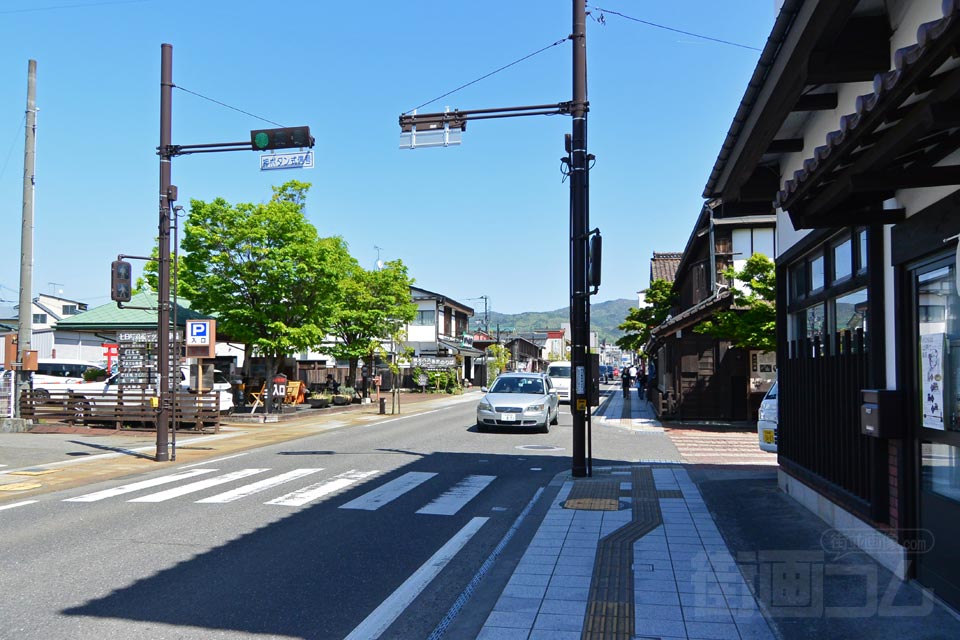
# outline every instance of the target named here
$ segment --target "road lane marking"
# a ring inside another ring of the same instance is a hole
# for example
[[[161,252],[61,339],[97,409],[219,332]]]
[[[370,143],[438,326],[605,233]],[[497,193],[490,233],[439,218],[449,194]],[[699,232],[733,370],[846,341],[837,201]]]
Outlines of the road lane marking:
[[[489,518],[485,517],[474,517],[466,525],[435,553],[372,612],[347,636],[345,640],[373,640],[379,637],[420,594],[470,540]]]
[[[234,489],[230,491],[196,501],[198,503],[228,503],[285,483],[323,470],[322,468],[305,468],[291,471],[283,474]]]
[[[6,505],[0,506],[0,510],[4,510],[27,505],[32,504],[38,502],[37,500],[28,500]]]
[[[451,489],[416,512],[420,514],[435,515],[454,515],[468,502],[475,497],[494,480],[497,476],[479,475],[472,475],[465,478]]]
[[[139,482],[76,497],[63,500],[67,502],[93,502],[140,490],[174,482],[201,475],[217,471],[217,469],[193,469],[193,470],[181,472],[170,475]]]
[[[244,469],[219,476],[199,481],[178,487],[130,500],[127,502],[146,502],[153,503],[165,501],[170,499],[209,488],[215,486],[267,471],[270,470],[267,468],[254,468],[250,469]]]
[[[251,452],[245,452],[227,456],[218,458],[211,460],[205,461],[183,466],[182,468],[190,468],[218,463],[227,460],[247,455]]]
[[[426,472],[408,472],[357,498],[339,507],[339,509],[376,510],[437,475],[436,473]]]
[[[302,506],[324,496],[342,489],[356,482],[380,472],[378,470],[363,472],[352,470],[333,477],[329,480],[306,487],[267,502],[265,504],[288,506]]]

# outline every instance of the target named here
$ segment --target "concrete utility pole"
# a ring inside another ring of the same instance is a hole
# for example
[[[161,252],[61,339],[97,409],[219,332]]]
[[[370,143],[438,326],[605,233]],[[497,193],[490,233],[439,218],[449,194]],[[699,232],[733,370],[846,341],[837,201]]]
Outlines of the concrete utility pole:
[[[171,410],[170,359],[171,355],[170,336],[170,239],[172,203],[175,199],[171,185],[171,156],[169,152],[172,138],[172,44],[161,44],[160,123],[159,235],[158,246],[158,328],[159,410],[157,421],[156,462],[169,461],[168,439]]]
[[[572,376],[571,393],[571,411],[573,419],[572,474],[575,478],[587,476],[586,453],[586,435],[589,410],[588,366],[590,310],[587,274],[589,224],[589,198],[587,140],[586,34],[586,17],[585,0],[573,0],[573,7],[573,100],[571,104],[572,126],[572,138],[570,178],[571,204],[570,225],[571,245],[570,320],[572,336],[571,357]]]
[[[30,388],[30,372],[24,370],[25,352],[31,349],[32,331],[32,293],[35,170],[36,132],[36,60],[28,60],[28,84],[25,135],[21,245],[21,255],[17,359],[20,364],[17,387],[16,414],[19,418],[19,399],[22,393]]]

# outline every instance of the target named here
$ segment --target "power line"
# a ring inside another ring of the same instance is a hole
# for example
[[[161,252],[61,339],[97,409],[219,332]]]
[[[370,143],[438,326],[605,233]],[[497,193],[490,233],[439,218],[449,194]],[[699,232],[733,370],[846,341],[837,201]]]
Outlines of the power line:
[[[2,167],[0,167],[0,181],[5,174],[6,169],[15,145],[16,143],[16,135],[15,133],[8,150]],[[17,127],[17,132],[19,132],[23,127],[26,118],[26,114],[23,115],[20,122]]]
[[[73,9],[99,6],[129,4],[148,2],[152,0],[105,0],[100,2],[72,4],[66,5],[53,5],[45,7],[38,7],[23,9],[0,10],[0,14],[11,14],[46,11],[65,9]]]
[[[483,80],[521,62],[558,45],[565,43],[568,39],[566,37],[553,43],[488,73],[472,81],[458,87],[429,101],[415,107],[405,112],[404,115],[409,114],[425,106],[429,105],[465,88]]]
[[[209,101],[219,105],[263,121],[283,128],[285,125],[280,124],[268,119],[232,106],[222,102],[187,89],[176,85],[172,88],[174,88]]]
[[[619,12],[598,7],[592,8],[602,14],[598,20],[603,24],[604,23],[603,14],[608,13],[633,21],[657,28],[677,33],[710,41],[751,50],[756,51],[763,51],[760,48],[695,33],[686,31],[660,24],[629,16]]]

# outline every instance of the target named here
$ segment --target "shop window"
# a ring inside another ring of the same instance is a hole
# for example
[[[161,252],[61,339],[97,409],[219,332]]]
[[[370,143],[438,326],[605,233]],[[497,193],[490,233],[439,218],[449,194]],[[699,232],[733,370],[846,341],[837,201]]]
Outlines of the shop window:
[[[960,448],[946,444],[925,442],[922,445],[922,479],[923,489],[950,499],[960,502]]]
[[[925,309],[918,322],[919,351],[919,399],[922,411],[922,425],[926,428],[941,431],[960,431],[960,419],[957,405],[960,400],[960,310],[960,304],[955,285],[955,267],[951,265],[919,275],[917,282],[917,309]]]
[[[832,301],[833,313],[833,330],[837,332],[848,331],[855,331],[859,329],[867,330],[867,314],[868,306],[866,289],[862,289],[837,298]]]
[[[791,270],[790,275],[790,280],[792,299],[799,300],[806,296],[807,288],[806,263],[802,263]]]
[[[843,280],[850,277],[853,272],[853,261],[852,242],[851,238],[846,238],[845,240],[831,247],[832,253],[833,274],[831,280],[833,282]]]

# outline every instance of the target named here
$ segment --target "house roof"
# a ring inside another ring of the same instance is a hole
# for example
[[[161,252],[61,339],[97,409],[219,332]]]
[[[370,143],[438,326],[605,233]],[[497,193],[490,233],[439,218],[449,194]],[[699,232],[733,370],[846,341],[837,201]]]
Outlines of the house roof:
[[[141,293],[133,296],[127,307],[120,309],[114,301],[60,320],[56,324],[57,330],[86,331],[105,331],[156,328],[158,323],[157,302],[156,293]],[[202,314],[189,308],[190,302],[183,298],[179,298],[176,311],[177,326],[184,326],[186,320],[211,318],[212,316]],[[146,309],[130,308],[131,307],[146,307]]]
[[[670,282],[674,281],[679,264],[683,254],[679,252],[653,252],[653,256],[650,263],[650,280],[660,279]]]
[[[420,288],[411,286],[411,294],[414,300],[423,299],[435,299],[444,304],[450,304],[466,311],[468,315],[473,316],[474,312],[473,308],[463,304],[447,296]],[[419,292],[424,295],[419,295],[415,292]]]

